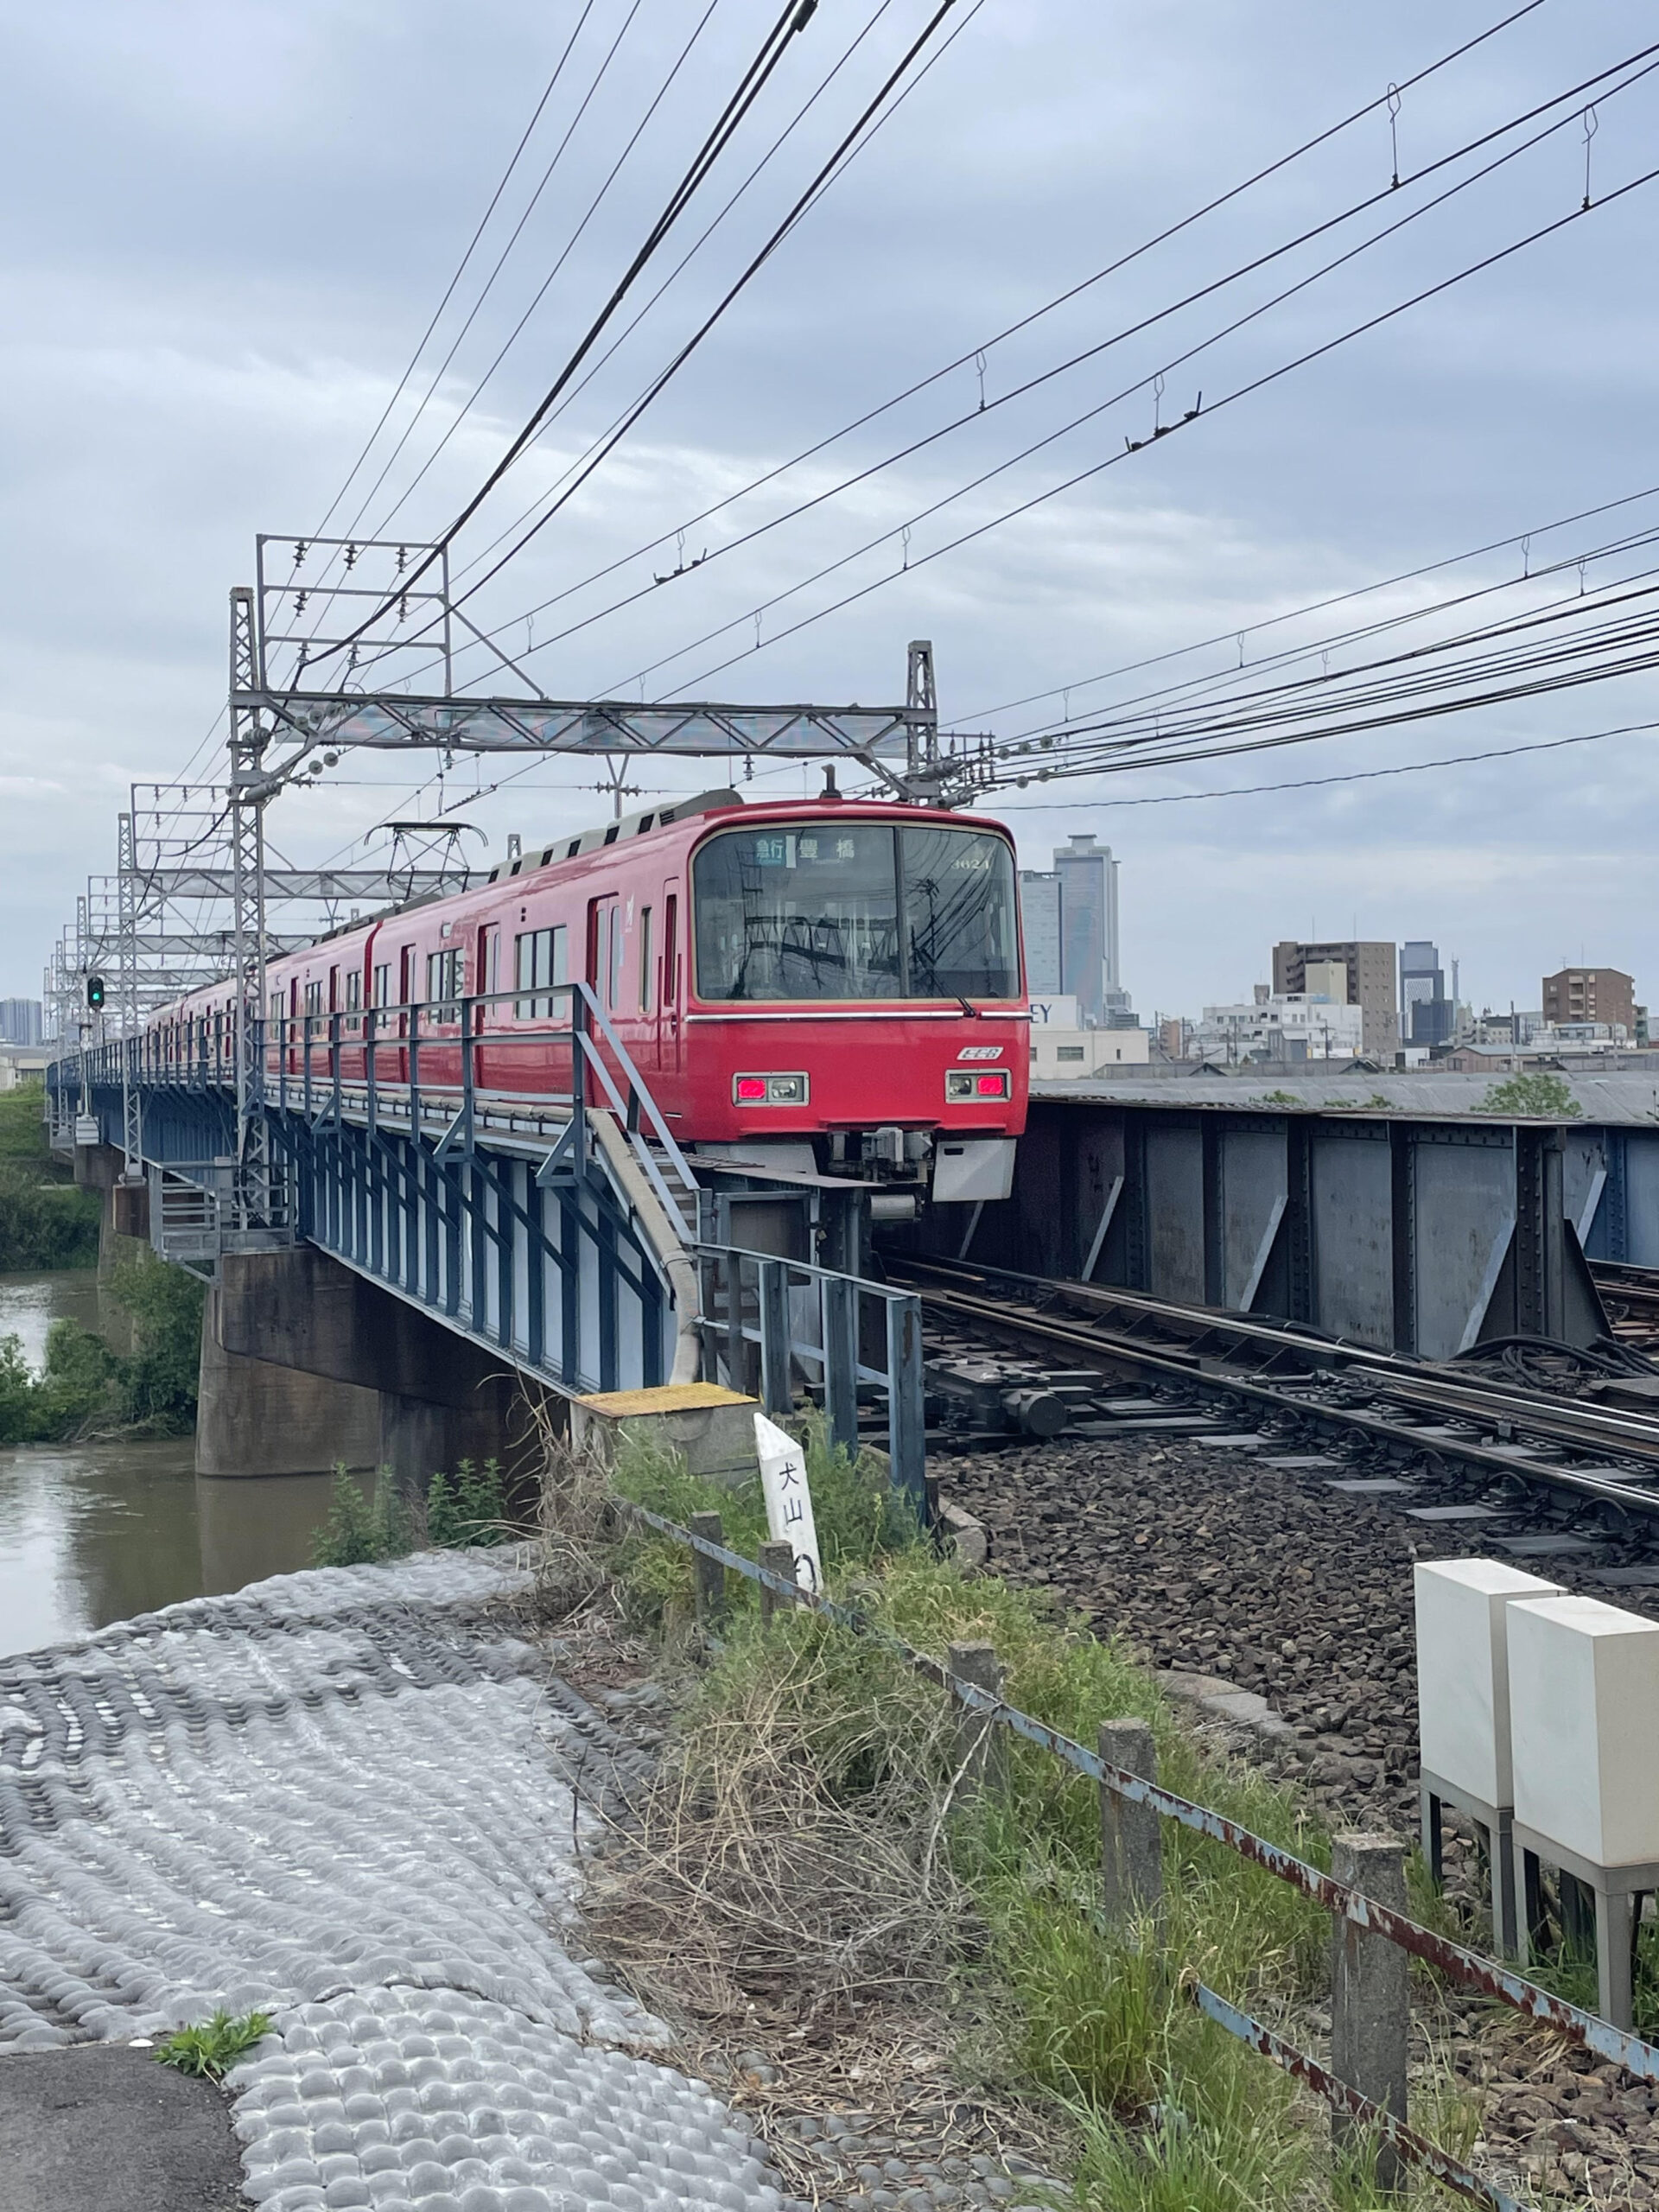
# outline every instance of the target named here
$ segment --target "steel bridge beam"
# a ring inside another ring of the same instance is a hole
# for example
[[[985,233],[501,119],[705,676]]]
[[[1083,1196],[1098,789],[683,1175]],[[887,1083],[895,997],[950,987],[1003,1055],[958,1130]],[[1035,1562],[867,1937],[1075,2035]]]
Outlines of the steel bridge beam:
[[[705,757],[738,753],[800,759],[902,755],[936,728],[936,712],[930,707],[829,708],[799,704],[754,707],[697,702],[668,706],[613,701],[578,702],[524,698],[373,696],[248,688],[231,691],[232,712],[265,719],[281,737],[309,743],[395,750],[440,747],[472,751]]]

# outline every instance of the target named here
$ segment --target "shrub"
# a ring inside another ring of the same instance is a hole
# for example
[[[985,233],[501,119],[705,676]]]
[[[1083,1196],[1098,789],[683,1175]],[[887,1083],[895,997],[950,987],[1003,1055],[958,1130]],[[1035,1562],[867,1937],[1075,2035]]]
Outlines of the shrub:
[[[0,1272],[73,1268],[95,1265],[99,1251],[100,1204],[96,1193],[76,1189],[67,1167],[48,1147],[41,1116],[42,1090],[37,1084],[0,1093]]]
[[[113,1270],[111,1292],[134,1322],[135,1351],[120,1368],[120,1419],[157,1433],[188,1433],[194,1426],[197,1405],[201,1324],[207,1286],[187,1271],[143,1251],[123,1259]]]
[[[389,1468],[379,1469],[371,1497],[342,1463],[336,1463],[329,1510],[326,1520],[312,1535],[313,1561],[319,1567],[340,1567],[378,1562],[407,1554],[412,1548],[413,1533],[408,1510]]]
[[[459,1460],[454,1481],[442,1470],[430,1478],[424,1513],[427,1543],[435,1548],[461,1548],[489,1546],[499,1541],[508,1522],[503,1477],[499,1462],[492,1457],[477,1468],[468,1458]]]
[[[99,1337],[68,1319],[54,1321],[48,1332],[44,1368],[35,1376],[24,1359],[20,1340],[13,1335],[0,1340],[0,1445],[57,1441],[72,1436],[101,1414],[113,1417],[112,1389],[123,1364]]]
[[[1491,1086],[1476,1109],[1483,1113],[1561,1120],[1580,1118],[1583,1110],[1564,1077],[1546,1071],[1514,1074],[1503,1082]]]

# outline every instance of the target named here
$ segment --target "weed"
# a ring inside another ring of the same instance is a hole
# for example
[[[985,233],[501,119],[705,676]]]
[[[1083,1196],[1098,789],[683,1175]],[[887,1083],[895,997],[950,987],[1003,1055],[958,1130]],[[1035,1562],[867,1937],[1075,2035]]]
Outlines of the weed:
[[[413,1533],[410,1513],[388,1467],[379,1470],[371,1498],[342,1463],[336,1463],[329,1512],[323,1524],[312,1534],[313,1562],[321,1567],[339,1567],[377,1562],[407,1554],[413,1547]]]
[[[507,1518],[502,1470],[493,1457],[477,1468],[470,1459],[461,1459],[453,1481],[443,1471],[434,1474],[429,1484],[425,1503],[425,1533],[428,1544],[436,1548],[462,1548],[492,1545],[500,1540]]]
[[[206,2022],[180,2030],[157,2044],[154,2056],[162,2063],[189,2075],[218,2082],[232,2065],[261,2041],[272,2027],[272,2015],[256,2011],[234,2018],[220,2008]]]
[[[866,1449],[854,1457],[830,1443],[823,1415],[813,1414],[791,1424],[804,1448],[821,1556],[830,1584],[867,1572],[880,1558],[924,1549],[913,1516],[893,1495],[883,1458]],[[690,1475],[680,1453],[647,1429],[625,1431],[618,1449],[613,1482],[618,1494],[683,1526],[696,1511],[719,1511],[728,1546],[752,1556],[769,1533],[759,1475],[737,1484],[719,1484]],[[692,1599],[691,1559],[683,1546],[636,1527],[621,1535],[612,1567],[620,1590],[632,1617],[672,1634],[690,1619]],[[758,1607],[755,1586],[745,1580],[728,1592],[732,1611],[740,1616]]]
[[[1133,2128],[1091,2101],[1072,2099],[1070,2110],[1082,2144],[1074,2186],[1078,2202],[1103,2212],[1282,2212],[1305,2202],[1315,2147],[1307,2131],[1294,2124],[1294,2093],[1287,2080],[1185,2004],[1169,2013],[1148,2054],[1156,2093],[1146,2107],[1144,2125]]]
[[[1082,2212],[1294,2212],[1319,2200],[1356,2212],[1371,2202],[1363,2143],[1333,2161],[1294,2084],[1196,2010],[1182,1986],[1195,1977],[1268,2018],[1318,1997],[1329,1964],[1330,1921],[1319,1906],[1212,1840],[1166,1822],[1163,1901],[1154,1919],[1113,1926],[1100,1911],[1100,1799],[1096,1785],[1022,1738],[1005,1738],[1007,1788],[961,1797],[959,1715],[904,1658],[901,1643],[941,1657],[952,1642],[987,1640],[996,1649],[1010,1701],[1089,1746],[1102,1720],[1134,1714],[1151,1724],[1165,1784],[1325,1866],[1330,1845],[1296,1792],[1204,1745],[1182,1726],[1155,1681],[1121,1645],[993,1576],[966,1578],[887,1516],[876,1469],[827,1455],[821,1427],[810,1438],[815,1509],[831,1594],[855,1594],[871,1633],[857,1635],[813,1612],[785,1612],[760,1633],[746,1580],[734,1582],[722,1638],[690,1692],[660,1769],[588,1893],[601,1942],[648,2003],[725,2034],[880,2032],[913,2043],[928,2024],[955,2037],[957,2067],[1001,2104],[1029,2113],[1036,2097],[1073,2145],[1071,2197]],[[634,1439],[620,1452],[617,1487],[677,1521],[713,1506],[733,1548],[751,1554],[766,1529],[758,1484],[722,1489],[693,1481],[674,1453]],[[690,1614],[689,1564],[681,1548],[627,1529],[609,1548],[626,1608],[671,1636]],[[1459,2106],[1446,2112],[1447,2138],[1467,2143],[1478,2115]],[[585,1558],[603,1548],[588,1497]]]

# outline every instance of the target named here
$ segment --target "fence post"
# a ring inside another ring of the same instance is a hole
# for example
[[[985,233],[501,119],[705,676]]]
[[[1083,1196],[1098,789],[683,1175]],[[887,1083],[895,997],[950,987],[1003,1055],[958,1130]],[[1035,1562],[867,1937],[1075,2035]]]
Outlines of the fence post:
[[[696,1618],[700,1625],[709,1626],[723,1613],[725,1604],[725,1568],[721,1561],[695,1549],[692,1555]],[[722,1519],[719,1511],[699,1511],[690,1516],[689,1525],[690,1534],[709,1542],[723,1543]]]
[[[1409,1955],[1383,1936],[1363,1932],[1344,1916],[1332,1928],[1331,2067],[1338,2078],[1402,2122],[1407,2119],[1409,2013]],[[1402,1915],[1408,1910],[1404,1845],[1394,1838],[1350,1831],[1332,1838],[1332,1878]],[[1390,2145],[1377,2145],[1376,2185],[1385,2194],[1404,2194],[1407,2169]],[[1361,2133],[1358,2123],[1333,2113],[1332,2134],[1338,2145]]]
[[[1162,1895],[1161,1819],[1154,1808],[1126,1800],[1106,1782],[1100,1785],[1103,1910],[1109,1921],[1128,1920],[1159,1909]],[[1157,1780],[1156,1749],[1150,1725],[1138,1719],[1119,1719],[1099,1725],[1097,1749],[1103,1762],[1154,1783]]]
[[[893,1489],[910,1503],[919,1528],[925,1525],[924,1395],[921,1307],[915,1295],[890,1295],[887,1305],[887,1350],[888,1371],[890,1482]]]
[[[786,1539],[763,1541],[758,1547],[757,1560],[761,1568],[791,1581],[795,1579],[795,1556],[792,1545]],[[762,1583],[760,1586],[760,1617],[763,1627],[769,1624],[774,1613],[786,1607],[791,1603]]]
[[[831,1444],[855,1459],[858,1451],[857,1412],[858,1292],[856,1284],[847,1276],[828,1274],[822,1280],[822,1331],[824,1351],[824,1402]]]
[[[988,1788],[999,1793],[1007,1787],[1007,1746],[1001,1726],[988,1715],[963,1703],[958,1714],[955,1760],[962,1776],[957,1786],[957,1802],[967,1807]],[[947,1650],[947,1667],[950,1676],[995,1696],[1001,1696],[1004,1673],[989,1641],[951,1643]]]
[[[762,1400],[766,1412],[775,1418],[786,1417],[793,1408],[791,1388],[791,1332],[786,1262],[781,1260],[764,1260],[759,1265],[759,1309]]]

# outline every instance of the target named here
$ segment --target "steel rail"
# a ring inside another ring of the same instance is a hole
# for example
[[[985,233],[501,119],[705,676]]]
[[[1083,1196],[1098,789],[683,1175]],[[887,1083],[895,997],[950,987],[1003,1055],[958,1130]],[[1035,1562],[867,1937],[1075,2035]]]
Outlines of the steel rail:
[[[1532,1424],[1578,1424],[1583,1441],[1659,1459],[1659,1421],[1640,1413],[1591,1407],[1522,1389],[1504,1379],[1488,1377],[1458,1364],[1429,1363],[1337,1338],[1291,1322],[1270,1322],[1217,1309],[1192,1306],[1139,1293],[1002,1270],[969,1268],[963,1263],[906,1254],[893,1264],[943,1276],[947,1283],[1007,1281],[1029,1287],[1050,1300],[1064,1299],[1105,1313],[1141,1314],[1191,1334],[1190,1351],[1198,1358],[1207,1338],[1227,1338],[1281,1356],[1289,1350],[1339,1373],[1361,1369],[1388,1378],[1386,1387],[1412,1392],[1429,1391],[1460,1395],[1468,1411],[1476,1417],[1523,1418]],[[1653,1296],[1659,1302],[1659,1277],[1654,1278]]]
[[[972,1317],[978,1324],[1013,1335],[1033,1336],[1167,1379],[1242,1399],[1265,1410],[1361,1433],[1372,1440],[1464,1460],[1493,1474],[1537,1482],[1590,1501],[1659,1519],[1659,1491],[1573,1471],[1571,1467],[1516,1454],[1513,1447],[1488,1446],[1473,1440],[1421,1437],[1408,1426],[1359,1407],[1309,1399],[1304,1394],[1243,1375],[1224,1375],[1198,1367],[1195,1355],[1180,1356],[1133,1338],[1055,1320],[1048,1315],[1020,1312],[968,1293],[913,1286],[924,1306]],[[1486,1408],[1489,1417],[1518,1421],[1522,1415]],[[890,1262],[889,1272],[902,1280],[903,1267]]]

